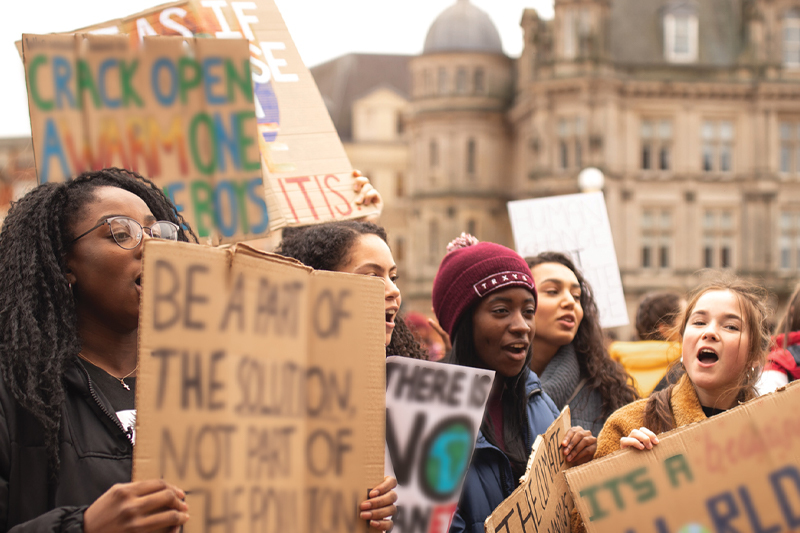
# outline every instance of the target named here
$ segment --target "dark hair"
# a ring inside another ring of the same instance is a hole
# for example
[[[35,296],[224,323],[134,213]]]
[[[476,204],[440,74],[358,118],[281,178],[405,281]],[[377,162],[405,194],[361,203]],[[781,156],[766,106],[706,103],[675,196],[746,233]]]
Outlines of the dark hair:
[[[750,334],[745,371],[734,388],[738,389],[737,400],[743,402],[758,396],[755,385],[766,362],[766,355],[771,341],[767,324],[768,310],[766,303],[766,291],[760,287],[735,277],[723,276],[706,282],[696,289],[690,296],[687,304],[680,317],[673,326],[671,338],[682,341],[683,335],[692,312],[701,296],[708,292],[717,291],[729,291],[735,295],[743,312],[744,329]],[[672,393],[679,380],[686,372],[682,362],[677,365],[670,370],[670,385],[664,389],[652,394],[647,401],[644,420],[644,426],[658,434],[676,428],[670,404]]]
[[[599,314],[590,286],[581,273],[566,255],[556,252],[544,252],[532,258],[526,258],[532,270],[535,266],[546,263],[557,263],[566,267],[574,273],[581,287],[580,304],[584,314],[572,343],[577,354],[582,376],[588,378],[587,387],[591,390],[598,390],[602,399],[602,418],[606,418],[619,408],[639,398],[629,376],[620,363],[613,361],[607,353],[599,320]]]
[[[525,473],[530,452],[526,445],[525,436],[529,430],[526,423],[527,398],[525,389],[532,352],[529,346],[525,362],[520,372],[515,376],[504,378],[497,373],[495,380],[504,379],[501,400],[503,423],[503,438],[505,445],[504,451],[510,462],[515,479],[519,478]],[[451,350],[442,361],[446,363],[476,368],[488,368],[478,354],[474,339],[473,315],[478,305],[477,303],[464,312],[454,330]],[[499,448],[495,430],[491,423],[489,415],[485,413],[480,430],[489,443]]]
[[[371,222],[356,220],[325,223],[312,226],[284,229],[282,241],[274,252],[297,260],[317,270],[336,271],[348,262],[351,249],[362,235],[376,235],[388,244],[385,229]],[[396,355],[418,359],[427,359],[427,353],[415,338],[399,314],[395,319],[395,327],[390,343],[386,348],[386,355]]]
[[[41,184],[12,205],[0,234],[0,363],[0,373],[18,403],[33,414],[43,427],[50,465],[55,476],[59,468],[58,441],[61,419],[61,407],[65,398],[62,377],[68,365],[81,350],[74,300],[65,273],[65,260],[74,237],[73,228],[85,206],[94,200],[96,188],[107,186],[124,189],[141,198],[158,220],[169,220],[179,225],[179,239],[185,241],[196,238],[174,206],[154,183],[133,172],[113,168],[85,173],[68,182]]]
[[[777,326],[775,327],[774,334],[777,335],[800,330],[800,285],[799,283],[788,300],[786,310]],[[788,342],[785,338],[783,342]]]
[[[681,296],[672,292],[654,292],[645,295],[638,307],[636,317],[636,328],[638,337],[642,340],[667,340],[665,335],[662,331],[661,326],[671,328],[674,320],[680,311]]]

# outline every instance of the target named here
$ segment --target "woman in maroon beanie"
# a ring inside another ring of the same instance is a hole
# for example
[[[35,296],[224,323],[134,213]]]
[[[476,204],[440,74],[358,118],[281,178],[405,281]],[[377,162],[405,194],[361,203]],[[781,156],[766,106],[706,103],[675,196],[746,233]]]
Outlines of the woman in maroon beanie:
[[[486,242],[481,243],[471,236],[463,234],[448,246],[448,253],[442,261],[433,284],[433,307],[440,325],[451,336],[453,347],[445,362],[466,366],[490,369],[497,372],[458,507],[449,531],[483,533],[485,520],[498,505],[512,493],[525,469],[535,436],[544,432],[559,414],[551,399],[543,393],[538,377],[529,368],[532,341],[534,336],[537,295],[532,275],[525,261],[513,251],[503,246]],[[588,430],[573,426],[560,445],[569,465],[581,464],[592,459],[597,442]]]

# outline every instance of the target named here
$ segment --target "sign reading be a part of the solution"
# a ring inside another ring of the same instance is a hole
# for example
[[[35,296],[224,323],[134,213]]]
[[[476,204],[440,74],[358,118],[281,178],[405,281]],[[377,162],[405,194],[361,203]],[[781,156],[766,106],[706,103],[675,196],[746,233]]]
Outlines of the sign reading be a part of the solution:
[[[648,451],[624,450],[567,471],[566,478],[588,533],[783,533],[800,529],[800,413],[796,407],[800,402],[800,384],[794,384],[784,390],[761,397],[703,422],[682,428],[660,437],[660,443]]]
[[[364,276],[316,271],[240,245],[229,249],[149,240],[144,249],[137,396],[137,431],[133,471],[134,481],[161,477],[186,491],[191,517],[185,532],[367,532],[367,522],[358,518],[358,505],[383,478],[385,367],[384,283]]]
[[[494,376],[493,371],[394,356],[387,359],[387,389],[386,474],[396,476],[399,485],[396,490],[398,498],[393,530],[397,533],[447,533],[468,469]]]

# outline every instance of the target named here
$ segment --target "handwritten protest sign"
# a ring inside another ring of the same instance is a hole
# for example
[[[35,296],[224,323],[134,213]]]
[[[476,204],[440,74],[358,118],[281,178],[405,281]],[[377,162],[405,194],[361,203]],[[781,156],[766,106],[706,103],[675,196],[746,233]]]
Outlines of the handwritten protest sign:
[[[387,365],[386,420],[386,475],[394,475],[398,481],[398,510],[394,518],[394,533],[428,533],[447,532],[470,462],[494,376],[492,371],[398,357],[388,357]]]
[[[147,36],[154,35],[211,37],[220,39],[243,38],[248,40],[253,83],[258,142],[262,158],[269,231],[288,225],[300,225],[365,216],[377,212],[375,207],[364,208],[354,204],[352,168],[311,73],[303,63],[277,7],[273,1],[182,0],[160,6],[120,19],[84,28],[77,31],[107,34],[126,33],[133,44],[140,42]],[[177,205],[186,206],[195,199],[184,190],[170,190],[169,195]]]
[[[800,399],[800,385],[792,385],[786,389],[757,399],[701,423],[690,425],[659,437],[660,443],[650,451],[624,450],[568,471],[566,477],[578,509],[589,532],[650,533],[693,533],[732,532],[781,533],[800,529],[800,412],[796,409]]]
[[[629,323],[619,270],[605,202],[602,192],[595,192],[515,201],[507,203],[517,252],[524,257],[530,257],[546,251],[563,252],[573,259],[591,285],[598,308],[602,327],[607,328],[625,325]]]
[[[383,282],[363,276],[318,271],[239,245],[228,249],[151,240],[146,242],[143,261],[137,394],[137,431],[133,471],[134,481],[161,477],[186,490],[192,518],[184,529],[188,532],[214,531],[249,532],[278,531],[347,533],[366,530],[366,521],[358,520],[358,505],[383,478],[385,367]]]
[[[570,533],[570,514],[574,506],[564,475],[565,469],[564,456],[560,449],[560,444],[570,427],[570,413],[567,405],[544,434],[538,435],[535,441],[526,471],[519,486],[510,497],[503,501],[484,522],[485,533]]]
[[[263,192],[247,43],[241,40],[201,40],[173,38],[146,41],[142,47],[131,47],[125,36],[68,35],[22,36],[35,159],[40,182],[64,181],[89,168],[119,167],[142,171],[174,196],[178,191],[193,199],[181,206],[182,214],[201,236],[216,235],[223,240],[235,240],[265,234],[269,223]]]

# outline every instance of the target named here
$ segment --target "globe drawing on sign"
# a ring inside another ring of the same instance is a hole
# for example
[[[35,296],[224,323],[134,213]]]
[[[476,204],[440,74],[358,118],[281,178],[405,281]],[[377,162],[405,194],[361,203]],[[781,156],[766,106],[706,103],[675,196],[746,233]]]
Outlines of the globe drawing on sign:
[[[280,124],[280,113],[277,99],[271,82],[261,83],[256,82],[255,85],[255,94],[262,113],[256,112],[259,130],[265,142],[273,142],[277,136]]]
[[[428,497],[435,501],[446,501],[453,495],[458,488],[469,465],[474,441],[474,434],[471,421],[463,417],[447,418],[438,424],[430,433],[422,448],[422,460],[420,464],[420,484],[423,491]]]
[[[701,524],[694,523],[690,523],[685,525],[679,529],[678,533],[710,533],[708,529]]]

